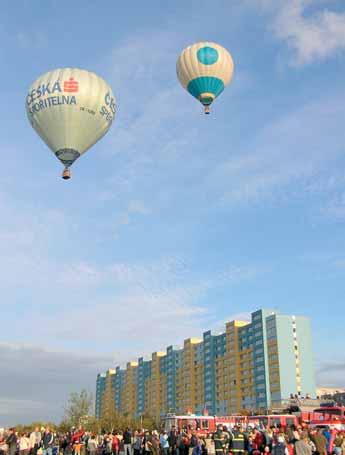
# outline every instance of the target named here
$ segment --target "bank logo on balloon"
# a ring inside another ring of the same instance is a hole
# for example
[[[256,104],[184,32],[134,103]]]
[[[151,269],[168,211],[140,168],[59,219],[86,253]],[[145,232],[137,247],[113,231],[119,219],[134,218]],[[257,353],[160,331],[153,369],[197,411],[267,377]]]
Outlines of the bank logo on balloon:
[[[64,81],[64,92],[74,93],[78,92],[79,88],[79,84],[77,80],[76,82],[73,77],[72,77],[68,79],[70,80]]]
[[[76,98],[73,94],[72,96],[66,95],[55,95],[55,93],[62,93],[61,85],[59,80],[53,83],[49,82],[38,86],[30,91],[27,97],[27,103],[29,112],[32,116],[35,112],[36,113],[51,107],[51,106],[55,106],[67,104],[77,104]],[[73,82],[73,90],[64,90],[66,92],[74,92],[78,91],[78,82],[74,81]],[[53,95],[43,99],[41,99],[47,95]],[[76,82],[77,86],[77,90],[76,88],[75,82]],[[64,88],[65,88],[65,81]]]

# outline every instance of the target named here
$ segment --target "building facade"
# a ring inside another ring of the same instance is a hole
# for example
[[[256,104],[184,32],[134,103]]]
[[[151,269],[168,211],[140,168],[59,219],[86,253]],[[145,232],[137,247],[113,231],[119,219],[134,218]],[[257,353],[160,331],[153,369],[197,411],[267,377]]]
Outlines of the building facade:
[[[163,352],[154,352],[150,360],[139,358],[137,362],[129,362],[125,369],[117,368],[98,375],[96,387],[96,416],[100,417],[112,409],[122,414],[138,417],[148,415],[157,419],[168,413],[184,414],[189,412],[199,414],[206,408],[210,414],[225,415],[242,412],[266,411],[283,403],[292,395],[316,397],[310,320],[301,316],[287,316],[268,310],[259,310],[251,314],[251,321],[233,321],[226,323],[225,333],[213,334],[209,331],[205,332],[202,339],[192,338],[186,339],[182,348],[170,346]]]

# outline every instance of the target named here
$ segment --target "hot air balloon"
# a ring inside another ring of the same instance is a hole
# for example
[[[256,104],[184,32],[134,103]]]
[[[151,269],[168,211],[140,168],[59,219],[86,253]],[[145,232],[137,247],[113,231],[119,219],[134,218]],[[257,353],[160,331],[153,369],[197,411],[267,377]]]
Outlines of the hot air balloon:
[[[181,84],[187,91],[204,105],[204,110],[206,114],[210,114],[210,105],[220,94],[231,81],[233,74],[234,66],[232,58],[229,52],[223,47],[218,44],[211,42],[200,42],[189,46],[183,50],[177,61],[177,76]]]
[[[111,89],[105,81],[94,73],[85,70],[72,68],[64,68],[51,71],[38,78],[30,88],[26,100],[26,107],[27,115],[32,126],[65,167],[62,176],[65,180],[70,178],[70,166],[85,152],[107,133],[114,119],[116,111],[116,101]]]

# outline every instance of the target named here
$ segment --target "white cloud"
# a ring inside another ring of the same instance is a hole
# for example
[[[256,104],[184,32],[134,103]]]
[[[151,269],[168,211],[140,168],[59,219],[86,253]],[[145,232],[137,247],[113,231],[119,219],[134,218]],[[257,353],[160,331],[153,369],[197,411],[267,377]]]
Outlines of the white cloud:
[[[309,13],[308,8],[314,6],[311,0],[286,0],[273,4],[270,0],[263,3],[274,8],[275,14],[273,21],[273,28],[274,32],[279,39],[287,42],[288,46],[294,51],[295,55],[293,61],[294,64],[303,65],[328,58],[345,49],[345,13],[337,12],[321,6],[328,3],[323,1],[320,6],[316,5],[317,10]]]
[[[150,210],[148,208],[142,201],[134,200],[129,202],[128,211],[130,213],[145,215],[150,214]]]
[[[0,396],[0,406],[1,412],[0,417],[5,418],[3,417],[11,418],[15,417],[19,419],[25,417],[34,413],[38,414],[43,411],[46,411],[45,407],[46,405],[44,402],[27,399],[20,399],[8,398]]]
[[[138,200],[130,200],[125,210],[122,211],[114,217],[113,224],[113,231],[116,236],[118,235],[121,228],[130,224],[138,216],[146,216],[151,214],[151,210],[142,201]]]
[[[322,99],[318,101],[309,103],[285,115],[269,124],[253,137],[253,141],[247,145],[248,152],[232,153],[231,158],[223,162],[210,173],[206,184],[211,191],[217,191],[224,205],[243,205],[271,200],[282,200],[316,192],[321,193],[326,189],[335,188],[329,182],[330,172],[337,172],[336,163],[341,157],[343,153],[343,146],[337,139],[342,133],[342,124],[339,120],[345,115],[344,100],[343,93],[336,98]],[[326,167],[327,173],[324,181],[322,176]]]
[[[40,338],[49,340],[49,345],[79,344],[83,342],[89,343],[92,332],[94,348],[102,349],[106,346],[122,346],[125,338],[127,347],[135,358],[143,352],[150,352],[182,340],[192,334],[199,334],[209,326],[214,316],[199,302],[213,289],[234,285],[242,281],[250,280],[263,271],[256,267],[232,266],[204,278],[200,276],[195,277],[183,259],[175,258],[167,258],[151,264],[132,264],[118,263],[103,267],[81,263],[64,271],[58,284],[63,290],[59,293],[54,282],[50,281],[50,291],[58,294],[59,298],[50,302],[56,310],[42,314],[40,307],[31,311],[29,321],[37,321],[34,325],[25,320],[17,321],[17,327],[19,331],[25,330],[26,336],[38,343]],[[60,294],[65,296],[66,305],[62,303]],[[39,334],[36,329],[38,322],[40,327]]]
[[[342,193],[338,194],[330,200],[326,206],[321,209],[321,213],[325,216],[331,219],[338,221],[344,221],[345,219],[345,193]]]
[[[139,34],[118,44],[108,58],[109,73],[107,77],[113,88],[115,93],[119,93],[119,112],[117,120],[108,138],[110,145],[107,149],[108,161],[114,162],[114,155],[119,154],[113,174],[106,181],[106,189],[103,188],[100,198],[118,200],[125,198],[142,203],[142,193],[150,200],[149,206],[143,211],[137,209],[130,214],[122,211],[115,220],[114,224],[121,227],[131,223],[134,215],[146,215],[150,212],[154,212],[169,183],[179,172],[183,174],[188,168],[180,164],[188,159],[188,154],[193,152],[193,147],[199,140],[195,118],[201,111],[201,107],[191,96],[184,92],[175,75],[177,56],[185,44],[184,36],[168,30],[160,30],[150,31],[144,30]],[[108,159],[111,153],[112,159]],[[115,228],[116,233],[120,230]]]
[[[316,372],[317,383],[319,387],[344,387],[344,380],[343,380],[345,373],[345,364],[344,360],[340,360],[336,361],[322,361],[319,367]]]
[[[1,366],[0,385],[1,394],[0,399],[0,427],[45,419],[59,422],[62,416],[64,407],[71,392],[79,391],[83,388],[93,392],[97,373],[111,367],[116,359],[111,355],[87,355],[76,352],[59,352],[35,346],[8,344],[0,343],[0,362]]]

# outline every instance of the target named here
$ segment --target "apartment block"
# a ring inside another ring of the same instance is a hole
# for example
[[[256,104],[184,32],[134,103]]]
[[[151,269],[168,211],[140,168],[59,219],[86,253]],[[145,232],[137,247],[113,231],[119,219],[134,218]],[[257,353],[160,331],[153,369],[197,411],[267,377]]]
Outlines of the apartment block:
[[[96,416],[100,417],[108,410],[114,408],[120,413],[137,417],[145,415],[149,415],[157,419],[168,413],[184,414],[189,413],[200,413],[207,408],[209,414],[226,415],[247,411],[266,411],[282,403],[292,395],[316,397],[310,320],[302,316],[291,316],[283,315],[275,311],[262,309],[252,313],[250,321],[236,321],[226,322],[224,333],[216,334],[206,331],[201,338],[189,338],[184,340],[183,347],[168,346],[166,351],[153,353],[150,360],[146,360],[142,357],[136,362],[128,362],[125,370],[119,367],[97,375],[96,392]]]

